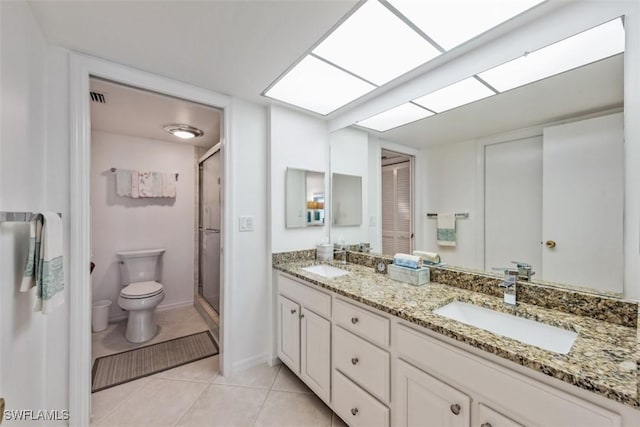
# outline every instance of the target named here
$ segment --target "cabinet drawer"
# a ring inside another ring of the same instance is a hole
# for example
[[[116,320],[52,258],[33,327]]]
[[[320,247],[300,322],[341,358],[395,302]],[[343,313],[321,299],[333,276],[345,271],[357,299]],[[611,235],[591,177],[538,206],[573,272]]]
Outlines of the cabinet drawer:
[[[522,425],[506,417],[500,413],[487,406],[483,404],[478,404],[478,421],[480,424],[480,426],[489,427],[523,427]]]
[[[336,299],[334,306],[334,320],[346,329],[372,341],[377,344],[387,347],[389,346],[389,334],[390,324],[389,319],[373,313],[342,300]]]
[[[389,409],[372,397],[362,389],[339,372],[335,370],[333,372],[333,387],[332,392],[334,408],[340,417],[344,420],[352,427],[385,427],[389,425]]]
[[[490,405],[494,402],[499,402],[502,411],[501,415],[506,419],[513,420],[520,424],[530,426],[573,426],[612,427],[621,425],[621,417],[617,414],[496,364],[462,350],[408,327],[400,325],[397,328],[397,347],[399,356],[426,371],[438,376],[440,380],[461,388]]]
[[[318,291],[309,286],[280,274],[278,281],[278,291],[282,294],[320,315],[330,319],[331,313],[331,295]]]
[[[343,373],[375,396],[386,402],[389,402],[390,378],[390,357],[389,353],[373,345],[336,325],[334,329],[333,362],[334,367]]]

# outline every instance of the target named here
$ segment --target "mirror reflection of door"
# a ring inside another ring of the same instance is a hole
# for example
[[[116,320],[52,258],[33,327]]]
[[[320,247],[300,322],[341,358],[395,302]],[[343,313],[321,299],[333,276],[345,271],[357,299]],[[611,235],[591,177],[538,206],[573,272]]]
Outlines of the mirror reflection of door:
[[[583,286],[619,293],[623,269],[623,132],[622,113],[618,113],[545,128],[544,135],[485,146],[485,269],[509,266],[511,261],[520,261],[532,264],[536,279],[562,283],[573,283]]]
[[[398,253],[413,253],[413,225],[412,221],[413,215],[413,157],[387,150],[382,150],[382,159],[381,184],[382,192],[381,196],[382,212],[382,253],[392,255]]]

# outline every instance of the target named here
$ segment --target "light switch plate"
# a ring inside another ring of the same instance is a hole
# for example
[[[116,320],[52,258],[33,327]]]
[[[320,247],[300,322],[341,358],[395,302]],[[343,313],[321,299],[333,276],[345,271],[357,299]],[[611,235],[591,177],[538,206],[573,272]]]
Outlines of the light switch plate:
[[[240,216],[239,221],[239,231],[244,232],[253,231],[254,229],[254,218],[251,216]]]

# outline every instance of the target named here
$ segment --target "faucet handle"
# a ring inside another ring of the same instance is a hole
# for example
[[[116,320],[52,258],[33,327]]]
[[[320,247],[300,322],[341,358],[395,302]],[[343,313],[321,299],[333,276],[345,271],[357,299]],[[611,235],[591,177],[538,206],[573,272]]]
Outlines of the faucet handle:
[[[516,275],[516,277],[519,273],[520,272],[516,269],[515,269],[508,267],[493,267],[492,270],[497,271],[501,271],[506,275],[504,276]]]
[[[528,262],[515,261],[511,261],[514,265],[515,263],[518,268],[528,269],[532,268],[531,264],[527,263]]]

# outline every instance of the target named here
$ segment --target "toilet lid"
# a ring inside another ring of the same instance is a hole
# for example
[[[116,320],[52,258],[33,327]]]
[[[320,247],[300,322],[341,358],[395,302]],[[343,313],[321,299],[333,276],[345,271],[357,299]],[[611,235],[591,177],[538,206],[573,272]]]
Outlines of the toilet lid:
[[[121,291],[121,296],[131,298],[139,298],[151,296],[155,295],[159,293],[163,290],[163,285],[157,282],[153,281],[147,281],[145,282],[140,282],[132,283],[125,287]]]

